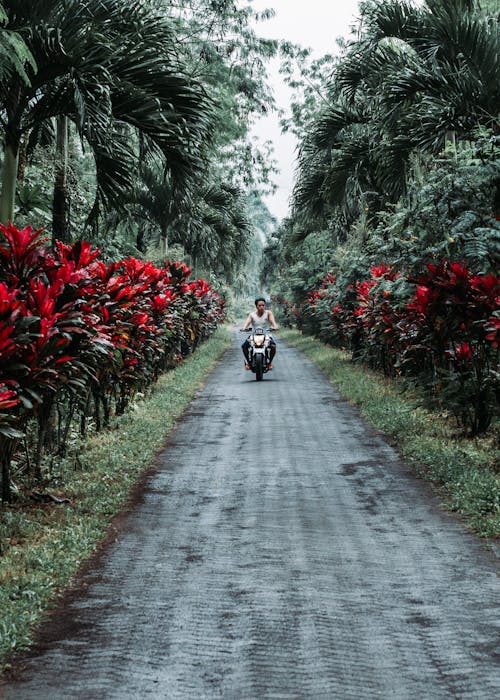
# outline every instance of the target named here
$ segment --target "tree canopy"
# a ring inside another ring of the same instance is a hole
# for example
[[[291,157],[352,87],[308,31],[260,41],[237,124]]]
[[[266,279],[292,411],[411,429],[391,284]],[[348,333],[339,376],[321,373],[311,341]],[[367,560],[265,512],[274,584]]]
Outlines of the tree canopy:
[[[253,26],[256,18],[250,4],[196,0],[128,2],[124,0],[28,0],[22,4],[4,0],[0,6],[0,113],[3,148],[0,218],[5,222],[19,216],[33,225],[61,222],[61,229],[53,233],[61,238],[90,237],[95,243],[143,252],[157,241],[165,253],[168,243],[178,243],[189,256],[196,239],[198,262],[212,271],[222,249],[244,251],[249,230],[248,216],[227,216],[228,197],[241,205],[245,196],[269,186],[273,162],[249,137],[252,121],[274,105],[266,80],[266,60],[276,51],[276,42],[259,38]],[[207,193],[217,190],[226,194],[212,199],[217,215],[206,217]],[[233,255],[234,265],[242,264],[242,255]],[[227,275],[231,263],[221,265]]]

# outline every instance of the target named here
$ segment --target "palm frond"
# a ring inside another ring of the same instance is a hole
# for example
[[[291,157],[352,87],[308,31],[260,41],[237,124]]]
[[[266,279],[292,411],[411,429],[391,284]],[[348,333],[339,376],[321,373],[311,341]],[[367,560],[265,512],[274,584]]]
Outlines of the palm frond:
[[[18,77],[28,88],[31,84],[30,76],[27,69],[28,67],[30,75],[36,72],[36,62],[34,57],[20,34],[0,27],[0,84],[7,83],[13,79]]]
[[[24,109],[10,110],[23,112],[23,122],[17,127],[23,130],[34,128],[39,122],[60,114],[68,115],[76,124],[82,138],[95,148],[99,174],[98,192],[108,203],[115,199],[121,187],[125,193],[130,183],[132,149],[119,138],[114,142],[115,135],[126,127],[142,131],[151,147],[162,155],[169,173],[179,183],[202,169],[213,118],[213,107],[203,88],[183,71],[176,52],[173,25],[165,14],[153,14],[149,3],[125,3],[121,0],[56,0],[17,2],[7,0],[5,5],[8,21],[23,28],[23,37],[36,65],[36,73],[33,65],[29,74],[31,85],[22,92],[20,102]],[[19,91],[8,80],[0,85],[0,101],[5,107]],[[112,165],[114,145],[116,145],[116,166]],[[3,63],[0,50],[0,76]]]

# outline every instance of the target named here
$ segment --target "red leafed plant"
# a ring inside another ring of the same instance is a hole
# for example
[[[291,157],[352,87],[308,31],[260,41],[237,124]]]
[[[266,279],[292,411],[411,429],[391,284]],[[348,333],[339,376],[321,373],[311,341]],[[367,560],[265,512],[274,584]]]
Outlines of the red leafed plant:
[[[498,312],[500,297],[500,279],[493,275],[479,275],[472,273],[466,264],[444,260],[437,264],[427,264],[427,271],[416,279],[417,290],[406,306],[407,315],[401,325],[405,344],[404,361],[409,372],[420,377],[427,387],[430,395],[455,414],[461,425],[472,434],[483,432],[489,425],[496,409],[498,389],[498,349],[496,330],[491,322]]]
[[[401,317],[401,305],[395,292],[395,284],[401,276],[393,267],[383,264],[370,268],[371,278],[356,284],[357,307],[353,310],[352,321],[356,328],[362,347],[359,352],[360,356],[374,368],[380,369],[387,375],[393,374],[398,368],[398,360],[400,348],[398,324]]]
[[[370,268],[370,278],[341,283],[332,276],[332,280],[309,292],[300,306],[295,306],[299,326],[333,344],[351,347],[353,359],[364,361],[388,374],[403,375],[414,384],[423,388],[429,403],[446,409],[455,416],[463,430],[471,434],[484,432],[498,412],[500,390],[499,381],[500,313],[500,278],[493,274],[476,274],[463,262],[445,260],[427,264],[423,273],[414,278],[383,262]],[[286,308],[286,302],[280,300],[281,307]]]
[[[27,426],[35,420],[37,427],[34,454],[27,462],[34,468],[33,476],[39,479],[43,451],[54,442],[54,449],[63,452],[71,421],[79,414],[81,431],[86,431],[87,419],[92,416],[96,429],[108,422],[113,402],[117,412],[123,411],[135,393],[146,389],[161,372],[212,332],[224,317],[224,303],[204,280],[189,281],[190,270],[185,264],[168,262],[161,268],[134,258],[108,264],[99,259],[99,252],[84,241],[68,245],[59,242],[51,249],[41,231],[34,231],[29,227],[19,230],[10,224],[0,227],[0,460],[2,467],[2,499],[10,500],[10,461]],[[57,430],[51,428],[55,420],[59,422]]]

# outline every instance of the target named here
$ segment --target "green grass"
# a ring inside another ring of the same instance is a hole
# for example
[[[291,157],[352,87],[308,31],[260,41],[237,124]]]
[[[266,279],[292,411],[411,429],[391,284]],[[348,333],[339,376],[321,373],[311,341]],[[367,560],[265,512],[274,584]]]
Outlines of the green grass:
[[[36,627],[62,590],[68,586],[83,562],[92,554],[108,532],[112,518],[125,508],[133,486],[149,467],[191,399],[230,342],[230,331],[223,327],[176,368],[161,377],[150,397],[134,405],[130,412],[114,420],[112,429],[94,436],[81,445],[77,453],[57,466],[58,482],[47,487],[50,492],[70,499],[70,504],[32,505],[23,504],[0,510],[0,540],[3,550],[0,562],[0,671],[8,667],[9,655],[30,645]]]
[[[372,425],[384,433],[408,464],[412,465],[416,473],[432,482],[437,489],[445,507],[461,515],[469,528],[481,537],[494,538],[500,535],[500,476],[498,472],[500,453],[498,446],[498,428],[483,437],[472,440],[459,436],[449,418],[418,407],[418,400],[396,380],[388,379],[360,365],[353,364],[347,354],[295,330],[283,329],[280,333],[281,338],[302,351],[321,369],[344,398],[358,406],[363,417]]]

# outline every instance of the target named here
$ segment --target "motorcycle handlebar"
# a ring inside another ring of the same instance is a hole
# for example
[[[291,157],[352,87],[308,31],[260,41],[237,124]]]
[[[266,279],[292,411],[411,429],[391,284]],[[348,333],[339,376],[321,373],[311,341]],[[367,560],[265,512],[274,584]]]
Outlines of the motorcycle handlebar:
[[[263,329],[265,333],[271,332],[271,331],[275,332],[279,329],[275,328],[268,327]],[[250,333],[254,332],[254,329],[250,328],[246,329],[240,328],[239,331],[241,332]]]

